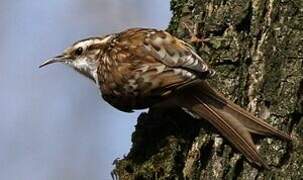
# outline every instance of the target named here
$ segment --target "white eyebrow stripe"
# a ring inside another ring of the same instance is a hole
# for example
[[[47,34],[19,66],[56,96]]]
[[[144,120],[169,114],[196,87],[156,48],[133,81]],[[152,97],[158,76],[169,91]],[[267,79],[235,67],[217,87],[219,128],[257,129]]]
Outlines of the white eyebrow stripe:
[[[111,39],[113,35],[110,35],[102,39],[100,38],[95,38],[89,39],[82,41],[81,41],[74,45],[74,48],[82,47],[85,48],[91,46],[93,44],[104,44],[111,40]]]
[[[93,40],[88,40],[80,42],[75,45],[74,46],[75,49],[79,47],[83,47],[85,49],[91,45],[92,43],[93,45]]]
[[[97,41],[99,41],[99,43],[106,43],[111,40],[111,39],[113,36],[114,35],[110,35],[106,37],[105,38],[96,40]]]

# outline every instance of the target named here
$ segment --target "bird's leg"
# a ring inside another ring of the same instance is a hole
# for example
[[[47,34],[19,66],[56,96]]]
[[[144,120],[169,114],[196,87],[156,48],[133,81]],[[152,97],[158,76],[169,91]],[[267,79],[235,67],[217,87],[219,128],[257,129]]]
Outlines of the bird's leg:
[[[182,22],[183,25],[185,29],[189,32],[190,38],[190,43],[204,43],[209,41],[209,38],[198,37],[198,23],[194,23],[193,28],[193,29],[190,27],[188,23],[184,22]]]

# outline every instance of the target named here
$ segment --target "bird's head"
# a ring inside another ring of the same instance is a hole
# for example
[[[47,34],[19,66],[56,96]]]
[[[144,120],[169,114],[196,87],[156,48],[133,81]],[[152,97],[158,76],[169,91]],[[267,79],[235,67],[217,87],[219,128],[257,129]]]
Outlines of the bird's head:
[[[69,47],[64,50],[61,54],[47,60],[42,64],[38,67],[40,68],[50,64],[57,63],[61,63],[66,64],[87,77],[96,82],[97,80],[97,68],[99,64],[99,58],[102,53],[104,48],[111,38],[111,36],[107,36],[105,37],[94,37],[85,39],[78,41]]]

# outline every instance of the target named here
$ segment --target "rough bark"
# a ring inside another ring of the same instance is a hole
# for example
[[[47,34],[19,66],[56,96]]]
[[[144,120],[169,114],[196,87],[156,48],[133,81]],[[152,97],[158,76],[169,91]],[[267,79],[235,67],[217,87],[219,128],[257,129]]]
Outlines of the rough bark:
[[[141,114],[132,137],[133,145],[128,155],[121,160],[117,161],[115,172],[120,179],[274,179],[302,179],[303,175],[303,70],[302,62],[303,58],[303,0],[297,0],[176,0],[172,0],[171,5],[173,16],[168,30],[175,35],[189,41],[189,34],[182,22],[184,22],[194,29],[199,37],[205,39],[205,42],[193,44],[200,56],[216,69],[217,73],[216,77],[210,80],[211,84],[233,101],[257,115],[276,127],[291,134],[293,140],[290,144],[276,139],[255,137],[260,153],[272,169],[268,171],[254,167],[225,140],[216,131],[208,122],[193,119],[179,109],[162,110],[152,109],[147,113]]]

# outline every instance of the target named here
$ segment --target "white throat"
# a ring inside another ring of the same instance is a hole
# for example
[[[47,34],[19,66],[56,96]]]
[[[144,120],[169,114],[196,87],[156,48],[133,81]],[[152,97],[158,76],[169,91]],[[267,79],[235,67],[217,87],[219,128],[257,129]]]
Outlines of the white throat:
[[[97,62],[89,60],[88,59],[84,57],[85,58],[80,58],[76,60],[73,61],[70,65],[77,71],[83,75],[93,80],[98,84],[98,79],[97,70],[98,66]]]

